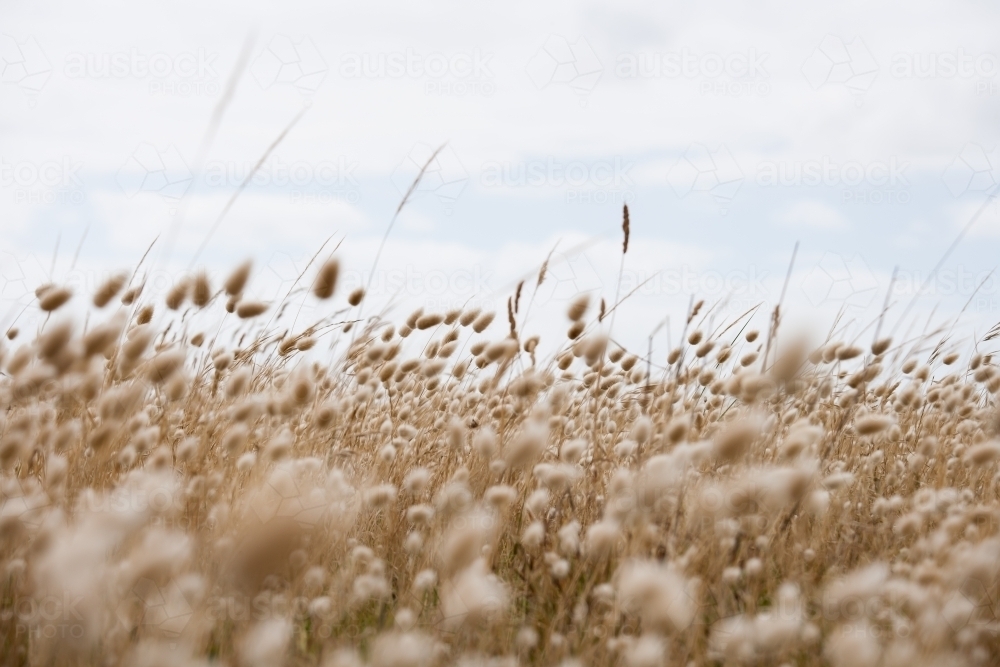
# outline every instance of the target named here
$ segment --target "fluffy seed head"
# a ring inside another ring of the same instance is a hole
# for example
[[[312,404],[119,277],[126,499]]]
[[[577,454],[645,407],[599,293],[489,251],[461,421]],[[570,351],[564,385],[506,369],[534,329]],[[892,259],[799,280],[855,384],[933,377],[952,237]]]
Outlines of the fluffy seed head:
[[[39,297],[39,306],[42,311],[47,312],[55,311],[69,301],[73,295],[72,291],[64,287],[51,287],[43,291]]]
[[[486,312],[477,316],[472,323],[473,330],[477,333],[483,332],[493,321],[495,317],[495,312]]]
[[[234,296],[241,294],[245,287],[251,273],[253,264],[251,260],[246,260],[235,269],[228,277],[224,285],[227,295]]]
[[[236,308],[236,315],[242,319],[247,319],[259,316],[268,310],[268,304],[258,301],[240,301]]]
[[[212,290],[208,275],[205,271],[201,271],[195,275],[192,282],[191,293],[193,303],[200,308],[207,306],[212,296]]]
[[[589,306],[590,298],[588,294],[581,294],[572,301],[566,314],[571,321],[576,322],[583,319]]]
[[[328,299],[334,295],[340,270],[339,260],[335,258],[330,258],[321,266],[318,272],[313,285],[313,292],[316,297],[323,300]]]
[[[743,455],[761,432],[761,425],[757,420],[749,419],[731,424],[723,428],[713,439],[713,453],[718,460],[724,462],[734,461]]]
[[[123,288],[128,278],[128,274],[124,273],[119,273],[110,277],[100,285],[94,294],[93,298],[93,302],[96,307],[102,308],[108,304]]]

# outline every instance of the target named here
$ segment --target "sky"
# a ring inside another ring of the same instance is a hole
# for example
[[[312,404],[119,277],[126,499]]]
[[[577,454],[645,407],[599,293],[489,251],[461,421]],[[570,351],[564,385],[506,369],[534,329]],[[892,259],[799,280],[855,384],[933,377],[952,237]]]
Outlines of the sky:
[[[344,265],[343,289],[370,284],[366,309],[390,308],[401,318],[418,305],[431,312],[472,306],[502,312],[521,279],[526,281],[516,321],[555,343],[563,333],[567,301],[582,291],[616,304],[613,337],[631,348],[645,349],[652,334],[659,355],[678,342],[690,302],[705,299],[706,327],[719,328],[752,310],[752,327],[764,329],[777,302],[789,323],[866,341],[876,326],[901,338],[944,326],[958,341],[979,338],[1000,319],[1000,277],[996,273],[1000,210],[991,195],[999,180],[1000,6],[986,1],[860,3],[437,2],[39,3],[3,0],[0,14],[0,328],[42,322],[31,295],[40,282],[63,282],[85,294],[113,271],[142,265],[150,296],[163,292],[193,269],[206,268],[218,281],[241,259],[255,259],[254,295],[275,302],[287,294],[314,256],[335,250]],[[302,322],[323,309],[303,294],[297,303]],[[622,259],[622,205],[630,210],[630,241]],[[393,224],[395,211],[424,165],[425,173]],[[547,279],[534,285],[547,257]]]

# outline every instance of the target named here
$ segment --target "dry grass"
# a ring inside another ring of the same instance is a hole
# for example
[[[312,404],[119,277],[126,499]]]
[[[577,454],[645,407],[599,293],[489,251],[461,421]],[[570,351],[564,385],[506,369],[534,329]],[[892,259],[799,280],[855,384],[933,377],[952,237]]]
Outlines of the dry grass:
[[[2,655],[6,665],[239,665],[665,664],[914,665],[998,664],[1000,549],[995,395],[1000,377],[989,355],[960,364],[925,340],[860,346],[827,340],[817,349],[749,330],[745,319],[709,332],[693,306],[682,346],[660,368],[609,342],[596,305],[583,298],[570,306],[566,322],[571,334],[548,360],[538,356],[539,340],[517,329],[521,285],[505,319],[479,312],[414,313],[397,327],[377,317],[354,322],[364,292],[334,294],[339,264],[328,260],[304,280],[316,302],[329,299],[330,316],[301,331],[284,331],[285,305],[240,300],[252,272],[244,265],[217,292],[203,272],[177,283],[164,304],[145,302],[137,283],[116,275],[98,290],[86,329],[60,314],[71,293],[56,285],[39,289],[39,304],[53,314],[33,341],[26,333],[4,344],[0,382],[0,538]],[[193,331],[194,312],[213,313],[222,328]]]

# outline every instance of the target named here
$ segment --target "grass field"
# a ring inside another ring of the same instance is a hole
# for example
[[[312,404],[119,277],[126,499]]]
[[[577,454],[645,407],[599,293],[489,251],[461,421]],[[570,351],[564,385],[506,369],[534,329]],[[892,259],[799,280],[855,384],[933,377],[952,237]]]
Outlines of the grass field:
[[[364,292],[338,292],[339,259],[318,256],[301,281],[324,318],[291,331],[283,304],[244,300],[250,264],[227,276],[185,275],[162,302],[142,295],[142,269],[112,277],[93,294],[74,294],[59,285],[38,286],[36,306],[51,314],[39,331],[9,331],[0,350],[0,543],[2,660],[10,665],[376,665],[832,665],[836,667],[998,664],[1000,554],[996,393],[1000,374],[981,340],[946,355],[935,332],[909,339],[805,340],[782,331],[780,309],[707,327],[713,305],[696,301],[685,315],[682,343],[664,359],[614,343],[614,305],[583,295],[567,307],[564,340],[540,340],[522,329],[520,314],[548,268],[510,294],[507,312],[415,312],[396,321],[364,313]]]

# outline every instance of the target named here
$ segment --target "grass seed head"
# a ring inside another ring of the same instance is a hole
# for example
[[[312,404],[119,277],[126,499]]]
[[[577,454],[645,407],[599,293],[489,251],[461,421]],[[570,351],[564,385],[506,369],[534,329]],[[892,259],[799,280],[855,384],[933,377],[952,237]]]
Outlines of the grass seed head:
[[[229,276],[224,284],[224,288],[227,295],[232,296],[240,295],[243,291],[249,279],[252,270],[253,264],[251,260],[246,260],[235,269]]]
[[[124,287],[128,279],[128,273],[118,273],[113,275],[103,282],[94,293],[93,300],[93,304],[98,308],[104,308],[113,298],[119,294]]]
[[[329,258],[320,268],[313,283],[313,292],[316,297],[323,300],[331,298],[335,292],[340,271],[340,262],[335,258]]]

